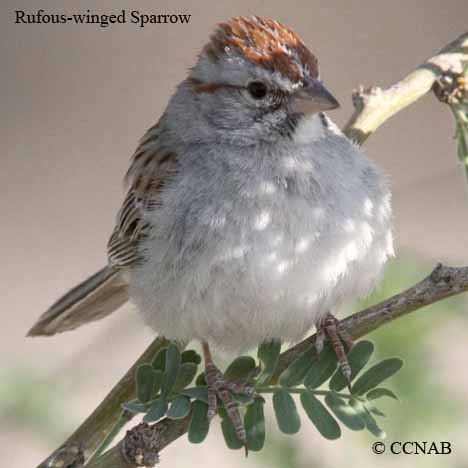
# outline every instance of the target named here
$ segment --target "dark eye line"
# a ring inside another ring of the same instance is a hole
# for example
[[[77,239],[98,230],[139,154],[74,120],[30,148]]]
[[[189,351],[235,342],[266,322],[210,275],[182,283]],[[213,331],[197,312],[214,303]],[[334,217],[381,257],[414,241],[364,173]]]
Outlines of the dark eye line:
[[[217,84],[210,83],[206,83],[200,80],[193,78],[188,78],[189,82],[192,86],[193,91],[198,94],[201,93],[211,93],[215,92],[218,88],[225,88],[237,90],[242,90],[246,88],[243,86],[234,85],[226,83],[215,83]]]
[[[227,83],[219,83],[215,84],[211,83],[206,83],[194,78],[188,78],[188,80],[192,86],[193,91],[198,94],[203,93],[213,93],[217,90],[221,88],[231,89],[238,91],[243,91],[248,90],[248,86],[235,85]],[[286,97],[287,93],[281,90],[275,88],[270,90],[268,94],[275,100],[275,104],[271,107],[274,109],[279,107],[279,103],[282,99]]]

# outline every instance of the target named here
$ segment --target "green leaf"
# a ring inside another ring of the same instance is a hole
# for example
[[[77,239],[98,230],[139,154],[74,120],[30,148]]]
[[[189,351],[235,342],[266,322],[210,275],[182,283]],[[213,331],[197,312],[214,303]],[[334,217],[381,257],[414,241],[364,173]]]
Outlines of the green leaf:
[[[250,404],[254,401],[254,396],[243,393],[239,393],[231,392],[231,397],[232,395],[233,400],[238,402],[243,406]]]
[[[177,379],[179,373],[181,362],[181,357],[180,352],[177,346],[172,342],[167,349],[165,367],[163,376],[163,380],[161,388],[161,394],[165,396],[169,395]]]
[[[153,368],[148,364],[142,364],[137,368],[136,373],[136,395],[139,401],[144,403],[150,400],[152,396],[155,383],[155,374]]]
[[[398,397],[395,394],[395,393],[390,390],[389,389],[380,387],[381,388],[375,388],[367,393],[366,398],[369,400],[374,400],[382,397],[385,396],[392,398],[398,401]]]
[[[134,414],[141,413],[146,413],[147,409],[147,406],[143,403],[135,399],[124,403],[122,404],[122,408]]]
[[[256,368],[256,362],[252,357],[248,356],[241,356],[237,358],[229,365],[224,374],[225,379],[233,381],[241,379],[245,377],[252,371]]]
[[[199,365],[201,362],[201,357],[196,351],[192,350],[186,350],[182,352],[181,357],[181,362],[184,363],[193,363]]]
[[[368,411],[365,418],[366,420],[366,427],[368,431],[376,437],[380,439],[384,439],[386,438],[386,434],[378,425],[375,419]]]
[[[350,404],[356,411],[364,421],[366,425],[366,429],[373,434],[376,438],[384,439],[386,436],[385,432],[378,426],[375,419],[365,407],[363,403],[355,399],[350,400]]]
[[[164,399],[158,399],[154,400],[145,416],[143,417],[143,421],[148,422],[155,422],[162,418],[166,413],[168,405]]]
[[[153,368],[153,369],[163,371],[165,370],[166,355],[167,351],[167,347],[165,347],[160,350],[157,354],[153,360],[151,364]]]
[[[373,402],[374,401],[366,401],[364,404],[364,406],[373,414],[382,417],[386,417],[385,413],[384,413],[379,409],[377,408]]]
[[[301,403],[306,413],[323,437],[330,440],[338,439],[341,435],[341,430],[337,422],[322,403],[310,392],[303,392],[300,396]]]
[[[170,407],[167,413],[167,417],[171,419],[181,419],[185,417],[190,413],[191,403],[189,398],[185,396],[179,396],[172,402]]]
[[[202,386],[206,387],[207,385],[205,378],[205,376],[204,371],[197,376],[195,383],[196,386]]]
[[[155,398],[159,393],[160,392],[163,379],[163,372],[160,370],[154,370],[154,385],[152,394],[152,398]]]
[[[248,447],[251,451],[259,451],[263,448],[265,440],[265,431],[264,404],[264,399],[256,399],[253,403],[248,406],[245,415],[244,422],[247,435]]]
[[[276,369],[279,358],[281,347],[281,342],[277,340],[273,340],[262,343],[259,347],[257,353],[258,358],[262,364],[262,370],[258,380],[259,384],[263,384],[267,383],[274,373]]]
[[[363,340],[356,343],[348,354],[348,359],[351,369],[351,380],[354,379],[365,366],[374,352],[374,346],[372,342]],[[329,386],[330,389],[336,391],[340,391],[347,386],[347,381],[342,373],[341,368],[338,368],[330,381]]]
[[[186,388],[181,391],[181,394],[197,400],[199,400],[203,402],[208,403],[208,391],[207,387],[203,387],[199,386],[201,387],[196,387]]]
[[[301,424],[299,415],[294,401],[290,394],[285,389],[279,389],[273,395],[273,405],[279,429],[286,434],[294,434],[298,432]]]
[[[192,415],[189,427],[188,434],[188,438],[191,443],[200,443],[204,441],[208,433],[209,429],[209,421],[207,417],[208,405],[200,400],[195,400],[192,404]]]
[[[400,358],[390,358],[382,361],[373,366],[362,375],[357,380],[352,387],[352,393],[358,395],[362,395],[375,387],[393,375],[401,369],[403,362]]]
[[[223,434],[227,447],[234,450],[239,449],[243,447],[242,443],[237,436],[234,426],[229,418],[225,409],[220,407],[219,414],[222,419],[221,426]]]
[[[315,351],[311,349],[309,349],[302,354],[297,358],[284,370],[280,376],[279,381],[280,385],[284,387],[291,387],[300,384],[311,367],[313,363]]]
[[[347,402],[336,395],[331,393],[325,396],[325,401],[328,406],[334,414],[345,426],[354,431],[358,431],[364,429],[366,425],[364,420],[356,410],[356,409]]]
[[[174,393],[180,393],[181,390],[189,385],[193,380],[197,372],[198,368],[197,364],[190,362],[186,362],[181,364],[178,376],[174,385],[173,390]]]
[[[304,379],[304,384],[307,388],[312,389],[318,388],[332,376],[336,369],[337,365],[336,353],[328,345],[320,354],[317,360],[311,366]]]

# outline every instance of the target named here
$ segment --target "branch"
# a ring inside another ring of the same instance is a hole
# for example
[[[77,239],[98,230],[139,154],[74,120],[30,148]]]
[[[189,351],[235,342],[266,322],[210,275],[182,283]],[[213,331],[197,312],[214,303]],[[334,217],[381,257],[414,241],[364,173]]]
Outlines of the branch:
[[[416,310],[449,297],[468,291],[468,267],[452,268],[439,264],[429,276],[414,286],[378,304],[365,309],[348,317],[341,322],[347,331],[356,339],[361,337],[376,329]],[[152,425],[142,424],[127,432],[126,437],[96,460],[87,465],[87,468],[135,468],[139,466],[153,467],[159,458],[155,457],[160,451],[187,431],[190,419],[190,415],[180,420],[165,419]],[[279,361],[276,377],[295,359],[306,350],[315,349],[314,343],[317,335],[313,335],[295,346],[282,353]]]
[[[141,423],[127,432],[125,437],[115,446],[109,450],[96,460],[89,463],[85,468],[135,468],[140,466],[147,467],[152,467],[159,462],[159,452],[168,445],[187,432],[191,416],[190,414],[186,417],[179,420],[173,420],[166,418],[159,422],[152,425]]]
[[[359,144],[363,143],[383,122],[430,91],[435,83],[446,73],[462,72],[464,62],[468,61],[468,32],[448,45],[437,55],[426,61],[398,83],[385,90],[379,88],[361,89],[353,95],[355,111],[344,130],[345,134]],[[163,345],[164,341],[156,339],[99,406],[66,442],[42,463],[38,468],[79,468],[107,441],[121,419],[121,404],[135,396],[134,371],[139,364],[149,361]],[[379,304],[348,317],[342,322],[353,337],[358,338],[383,325],[403,315],[445,298],[468,290],[468,267],[458,269],[439,266],[430,276],[410,289]],[[114,447],[91,461],[87,466],[91,468],[129,468],[140,465],[153,466],[158,459],[153,455],[186,432],[191,415],[176,421],[165,419],[151,426],[140,425],[128,432],[125,438]],[[298,355],[315,341],[314,335],[282,354],[278,370],[284,369]]]
[[[394,320],[426,306],[458,294],[468,291],[468,267],[454,268],[438,264],[429,276],[410,288],[378,304],[374,305],[352,315],[341,321],[342,324],[354,339],[360,338]],[[277,373],[281,373],[296,357],[315,343],[315,334],[282,354]]]
[[[392,116],[417,100],[430,91],[438,80],[447,73],[463,73],[464,65],[468,60],[468,32],[465,33],[445,47],[436,55],[426,61],[399,82],[384,90],[378,87],[372,87],[365,89],[361,87],[353,93],[354,113],[344,128],[344,133],[351,139],[360,145],[387,120]]]
[[[135,370],[140,364],[151,361],[158,351],[167,344],[167,340],[157,337],[99,405],[74,433],[56,450],[37,467],[40,468],[78,468],[98,449],[119,421],[122,411],[122,404],[135,397]]]

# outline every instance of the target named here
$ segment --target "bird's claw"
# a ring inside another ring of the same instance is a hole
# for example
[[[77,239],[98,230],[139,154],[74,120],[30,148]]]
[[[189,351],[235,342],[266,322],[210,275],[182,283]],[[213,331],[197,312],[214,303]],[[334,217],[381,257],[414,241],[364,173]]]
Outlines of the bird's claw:
[[[241,441],[245,448],[247,455],[247,436],[243,421],[238,408],[238,404],[232,397],[231,392],[242,393],[249,395],[254,395],[254,390],[252,386],[244,382],[227,381],[222,373],[212,362],[207,362],[205,372],[205,378],[208,389],[208,409],[207,416],[210,421],[217,413],[218,409],[218,398],[222,403],[226,411],[228,417],[232,423],[237,437]]]
[[[347,356],[347,352],[343,344],[344,343],[348,349],[348,351],[353,347],[354,341],[347,331],[343,326],[331,313],[327,313],[317,326],[317,337],[315,343],[316,350],[319,355],[323,349],[325,340],[327,338],[328,338],[335,353],[342,372],[347,382],[348,389],[350,389],[352,371],[351,370]]]

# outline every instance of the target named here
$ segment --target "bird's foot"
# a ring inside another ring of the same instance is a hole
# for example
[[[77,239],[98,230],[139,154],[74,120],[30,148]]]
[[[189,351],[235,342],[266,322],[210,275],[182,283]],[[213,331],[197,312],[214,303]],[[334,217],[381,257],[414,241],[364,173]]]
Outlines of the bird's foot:
[[[331,313],[327,313],[317,325],[317,336],[315,344],[317,352],[319,355],[323,349],[325,339],[328,338],[337,357],[342,372],[348,383],[348,388],[350,387],[351,377],[351,369],[348,360],[345,345],[348,351],[351,349],[354,344],[353,339],[342,325],[339,320],[334,317]]]
[[[203,342],[203,346],[205,361],[205,379],[208,390],[208,411],[207,416],[210,421],[217,413],[218,409],[218,397],[224,407],[228,417],[232,423],[238,438],[244,446],[247,454],[247,439],[246,432],[243,421],[238,408],[238,403],[233,397],[231,393],[242,394],[250,397],[254,397],[254,387],[249,384],[248,380],[236,381],[228,381],[223,374],[216,366],[213,361],[207,344]]]

